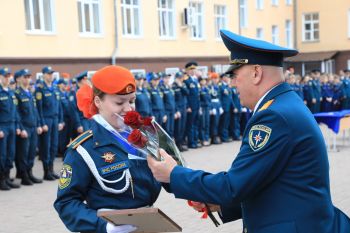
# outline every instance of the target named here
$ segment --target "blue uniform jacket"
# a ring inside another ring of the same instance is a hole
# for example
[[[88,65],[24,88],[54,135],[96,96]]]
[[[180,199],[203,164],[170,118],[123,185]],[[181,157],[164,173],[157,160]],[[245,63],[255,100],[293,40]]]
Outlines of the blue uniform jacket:
[[[240,101],[239,95],[237,91],[236,87],[231,87],[232,95],[233,107],[237,109],[239,113],[240,111],[241,113],[242,107]]]
[[[220,100],[222,107],[225,112],[229,112],[233,106],[232,93],[230,87],[225,83],[221,83],[220,85],[219,83],[220,93],[221,93],[220,98],[221,98]]]
[[[175,100],[175,94],[172,88],[164,86],[163,86],[161,90],[162,90],[163,95],[164,107],[167,112],[174,112],[176,111]]]
[[[22,125],[22,126],[31,127],[39,127],[40,125],[40,121],[38,112],[36,106],[36,101],[34,97],[30,91],[25,91],[23,88],[19,87],[15,92],[16,97],[18,101],[18,112],[20,121]]]
[[[145,88],[139,89],[141,88],[137,88],[136,94],[136,98],[135,105],[136,109],[141,115],[146,116],[151,116],[152,113],[151,108],[151,104],[150,95],[146,89]]]
[[[207,107],[211,109],[211,95],[208,87],[201,87],[200,90],[200,106],[203,107]]]
[[[303,90],[304,100],[307,101],[308,104],[311,104],[313,98],[316,98],[315,93],[314,95],[313,85],[312,81],[307,82],[309,83],[305,83],[304,87],[303,85]]]
[[[187,107],[191,108],[193,110],[191,111],[198,110],[200,106],[199,99],[199,91],[200,87],[198,81],[192,78],[193,77],[189,77],[185,80],[184,81],[185,85],[186,85],[189,92],[187,99]]]
[[[20,125],[18,112],[17,109],[18,101],[16,97],[14,92],[10,89],[6,92],[0,84],[0,123],[14,123],[16,126],[16,128],[22,128]]]
[[[190,169],[177,166],[171,173],[170,190],[179,198],[209,203],[220,204],[222,211],[222,218],[224,222],[231,221],[242,218],[246,232],[255,233],[346,233],[350,232],[350,219],[339,210],[333,206],[330,193],[329,174],[329,166],[326,147],[322,134],[314,118],[302,101],[286,82],[276,87],[264,98],[255,114],[248,121],[239,153],[228,171],[215,174]]]
[[[166,114],[164,112],[163,94],[160,90],[160,88],[158,87],[155,88],[151,86],[149,90],[151,98],[152,113],[154,111],[159,111],[163,114],[162,115]]]
[[[175,82],[174,82],[172,87],[174,91],[175,95],[176,112],[177,111],[179,111],[184,108],[187,107],[187,97],[189,93],[189,91],[186,85],[184,84],[181,86],[180,86]]]
[[[100,218],[96,215],[98,209],[106,208],[109,209],[126,209],[150,206],[155,202],[160,192],[161,186],[154,178],[147,164],[146,160],[132,159],[128,159],[128,150],[115,139],[113,135],[95,121],[91,120],[91,127],[93,136],[81,144],[87,150],[94,162],[100,174],[104,179],[113,180],[119,179],[125,169],[129,167],[134,185],[134,196],[133,198],[131,186],[122,194],[115,194],[104,191],[100,186],[79,153],[73,149],[67,150],[61,175],[60,184],[58,189],[57,198],[53,204],[61,219],[69,230],[75,232],[91,232],[106,233],[106,221]],[[112,184],[104,183],[109,187],[116,189],[120,189],[125,186],[125,179],[120,180],[122,181]],[[114,156],[114,161],[110,162],[106,162],[104,156],[109,154]],[[62,172],[66,173],[63,176]]]

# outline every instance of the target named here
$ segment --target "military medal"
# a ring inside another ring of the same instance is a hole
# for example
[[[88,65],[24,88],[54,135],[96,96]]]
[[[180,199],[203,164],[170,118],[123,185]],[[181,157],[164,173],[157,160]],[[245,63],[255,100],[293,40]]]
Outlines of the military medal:
[[[114,154],[111,152],[107,152],[102,156],[101,157],[106,161],[104,162],[111,163],[115,160],[115,154]]]

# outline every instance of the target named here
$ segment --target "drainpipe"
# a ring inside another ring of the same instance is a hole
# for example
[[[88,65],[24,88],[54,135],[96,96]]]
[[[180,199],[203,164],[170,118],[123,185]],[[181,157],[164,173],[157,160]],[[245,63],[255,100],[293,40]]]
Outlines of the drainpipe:
[[[115,45],[112,55],[111,61],[112,65],[115,65],[116,63],[116,59],[118,51],[118,32],[117,9],[117,0],[115,0],[114,3],[114,20],[115,26],[114,24],[115,36]]]
[[[294,17],[293,21],[294,21],[293,29],[294,33],[293,31],[294,43],[294,48],[297,49],[298,49],[297,46],[298,45],[297,42],[298,37],[297,36],[297,24],[298,26],[297,21],[298,21],[297,14],[297,0],[294,0],[293,3],[293,17]]]
[[[241,20],[240,6],[240,0],[236,1],[238,2],[238,34],[241,35],[241,23],[240,18]]]

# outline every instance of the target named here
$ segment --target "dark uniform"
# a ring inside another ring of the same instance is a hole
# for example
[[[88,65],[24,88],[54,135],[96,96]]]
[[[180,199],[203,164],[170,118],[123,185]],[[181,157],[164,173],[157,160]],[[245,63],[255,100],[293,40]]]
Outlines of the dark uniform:
[[[136,97],[135,106],[137,112],[139,112],[142,117],[148,117],[152,115],[152,110],[151,105],[150,94],[145,87],[137,87],[136,93]],[[139,74],[136,74],[135,77],[136,80],[142,79],[146,80],[144,79],[146,78]]]
[[[219,137],[219,130],[220,116],[220,112],[223,111],[222,108],[221,101],[220,103],[221,95],[221,94],[219,86],[215,84],[213,84],[209,86],[211,97],[212,114],[210,122],[211,128],[210,132],[211,132],[212,143],[214,144],[218,144],[221,143],[221,139]]]
[[[81,126],[83,127],[83,131],[90,129],[90,120],[84,117],[83,113],[78,109],[77,105],[75,105],[75,109],[74,111],[78,113],[78,121],[76,121],[75,126],[76,124],[76,129]],[[82,79],[87,78],[88,73],[89,72],[85,71],[76,76],[75,78],[79,84],[79,81],[80,83]],[[76,103],[76,100],[75,101]]]
[[[60,101],[60,94],[58,90],[53,86],[49,86],[44,82],[40,87],[38,86],[35,93],[37,105],[38,110],[41,121],[41,126],[48,126],[48,131],[43,133],[40,137],[40,146],[39,151],[41,159],[43,163],[44,171],[44,179],[48,180],[52,180],[55,178],[53,170],[53,166],[54,160],[57,154],[58,148],[58,134],[59,136],[58,125],[59,123],[63,123],[63,114]],[[53,72],[49,66],[49,69],[46,66],[43,70],[43,73],[48,72],[46,73]]]
[[[13,167],[13,163],[15,158],[16,134],[16,129],[20,129],[18,112],[17,111],[17,99],[14,92],[8,87],[5,90],[0,83],[0,129],[4,134],[3,138],[0,138],[0,190],[8,190],[11,188],[18,188],[19,186],[11,182],[9,178],[10,169],[14,168]],[[0,71],[0,75],[5,77],[11,74],[11,70],[8,68],[2,68]]]
[[[187,97],[189,93],[189,89],[188,91],[186,84],[180,82],[180,84],[175,81],[172,87],[174,91],[175,95],[176,112],[180,112],[181,117],[175,120],[175,128],[174,133],[175,141],[180,150],[181,151],[185,151],[186,149],[182,144],[184,143],[185,139],[186,124],[187,114],[186,107],[187,109]],[[177,72],[175,75],[175,79],[177,79],[182,78],[184,74],[181,72]]]
[[[161,89],[161,90],[163,94],[164,107],[166,116],[167,116],[167,120],[165,124],[165,129],[167,133],[168,133],[170,137],[174,137],[174,120],[175,122],[174,116],[176,111],[175,96],[174,90],[169,86],[167,86],[163,85]]]
[[[221,217],[224,222],[233,221],[242,218],[243,222],[244,232],[275,233],[345,233],[350,232],[350,219],[332,204],[330,192],[328,155],[323,136],[313,116],[302,101],[287,83],[281,83],[274,88],[263,98],[254,114],[248,123],[239,152],[228,171],[215,174],[199,171],[177,166],[172,170],[170,178],[170,188],[177,198],[209,203],[219,204],[221,208]],[[253,64],[272,65],[281,67],[283,56],[291,56],[298,54],[296,50],[284,48],[269,43],[247,38],[222,30],[221,34],[225,44],[231,52],[232,65],[228,72],[232,72],[243,64]]]
[[[155,118],[155,119],[159,124],[163,124],[163,117],[165,116],[165,112],[163,98],[163,94],[160,89],[159,86],[155,87],[151,86],[153,85],[151,83],[150,86],[148,90],[150,95],[151,104],[152,110],[152,114]],[[150,80],[159,79],[159,76],[153,72],[148,74]]]
[[[229,85],[223,82],[221,82],[219,86],[221,95],[219,96],[221,97],[220,101],[222,105],[223,110],[223,114],[221,115],[220,122],[220,131],[219,131],[221,139],[222,142],[226,142],[230,141],[229,136],[229,132],[230,118],[233,105],[232,95],[232,91]]]
[[[233,140],[240,140],[241,138],[240,133],[241,135],[240,125],[241,113],[242,107],[240,102],[239,95],[237,92],[237,91],[236,87],[231,87],[232,96],[233,106],[233,110],[231,114],[230,129],[231,135]]]
[[[206,86],[201,86],[200,89],[200,116],[199,139],[204,143],[202,144],[209,142],[210,136],[210,110],[212,109],[211,102],[211,96],[209,88]],[[202,78],[199,78],[199,83],[201,79]]]
[[[22,185],[30,185],[34,183],[42,183],[42,181],[33,175],[32,170],[34,163],[38,141],[37,127],[41,127],[40,122],[38,111],[36,105],[36,99],[32,94],[30,90],[26,90],[19,86],[15,92],[16,97],[18,101],[18,110],[20,122],[23,130],[27,131],[27,138],[23,138],[17,135],[16,146],[16,162],[17,172],[22,180]],[[31,74],[28,69],[24,69],[15,73],[15,76],[21,77],[19,76],[30,78]]]
[[[314,92],[313,83],[313,82],[314,81],[310,80],[306,83],[305,83],[303,87],[304,99],[306,102],[308,107],[312,113],[316,113],[316,96]]]
[[[321,87],[322,102],[321,103],[321,112],[328,112],[332,111],[333,107],[333,101],[334,91],[331,84],[329,83],[323,83]]]

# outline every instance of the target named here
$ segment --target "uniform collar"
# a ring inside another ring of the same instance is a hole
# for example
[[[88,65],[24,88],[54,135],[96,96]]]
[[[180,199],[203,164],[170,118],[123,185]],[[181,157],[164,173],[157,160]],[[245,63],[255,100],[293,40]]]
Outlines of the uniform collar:
[[[117,140],[114,135],[98,123],[94,120],[91,120],[91,129],[93,133],[93,147],[95,148],[110,145],[115,145],[126,153],[128,153],[124,148]]]
[[[259,109],[268,101],[283,93],[290,91],[292,91],[292,89],[288,83],[287,83],[284,82],[277,85],[272,88],[267,92],[266,92],[264,96],[260,98],[254,109],[253,116],[258,109]]]

